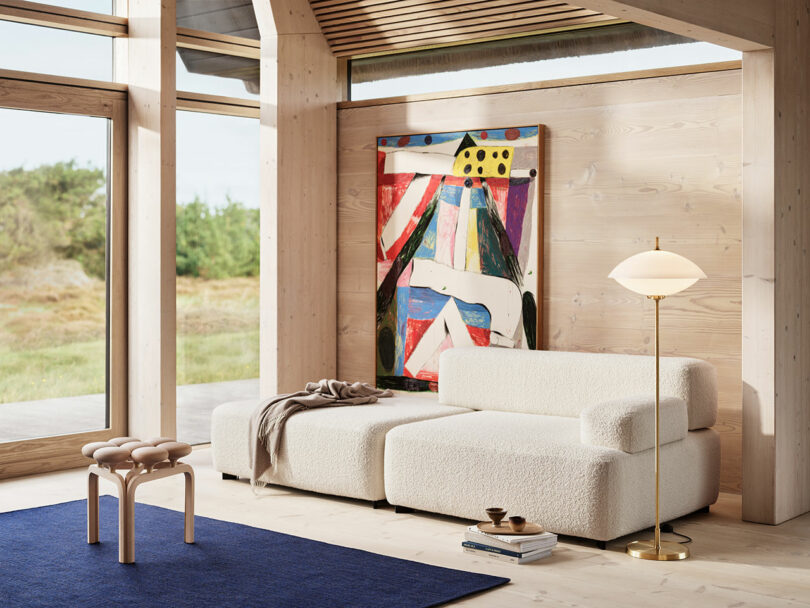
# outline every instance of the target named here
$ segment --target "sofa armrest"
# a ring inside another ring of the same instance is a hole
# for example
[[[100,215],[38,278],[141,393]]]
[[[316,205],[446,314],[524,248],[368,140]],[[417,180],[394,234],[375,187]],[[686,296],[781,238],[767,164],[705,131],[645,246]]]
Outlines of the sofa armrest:
[[[595,404],[582,411],[580,418],[580,435],[582,443],[615,449],[634,454],[655,447],[655,403],[652,397],[629,397],[629,398]],[[687,407],[683,400],[675,397],[667,397],[660,400],[660,421],[661,445],[684,439],[688,432],[688,422]]]

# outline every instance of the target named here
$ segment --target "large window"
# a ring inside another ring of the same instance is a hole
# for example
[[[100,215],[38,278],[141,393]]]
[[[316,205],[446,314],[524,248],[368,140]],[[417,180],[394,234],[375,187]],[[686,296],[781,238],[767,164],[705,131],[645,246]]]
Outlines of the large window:
[[[181,440],[200,444],[210,440],[210,414],[214,407],[225,401],[258,398],[259,324],[259,130],[258,119],[182,111],[177,113],[177,236],[177,375],[178,435]]]
[[[740,52],[632,23],[606,26],[390,55],[352,60],[350,74],[350,98],[356,100],[515,84],[659,68],[710,63],[741,59]]]
[[[258,30],[251,0],[179,0],[177,4],[177,90],[176,209],[177,433],[180,440],[196,444],[210,441],[210,419],[213,408],[225,401],[259,398],[259,90],[260,78]]]
[[[125,34],[126,20],[109,15],[95,15],[70,9],[67,1],[53,6],[23,3],[7,8],[0,3],[0,478],[80,463],[78,449],[83,443],[107,439],[126,431],[126,289],[125,280],[127,95],[124,87],[112,83],[112,37]],[[111,4],[89,1],[84,6],[108,10]]]

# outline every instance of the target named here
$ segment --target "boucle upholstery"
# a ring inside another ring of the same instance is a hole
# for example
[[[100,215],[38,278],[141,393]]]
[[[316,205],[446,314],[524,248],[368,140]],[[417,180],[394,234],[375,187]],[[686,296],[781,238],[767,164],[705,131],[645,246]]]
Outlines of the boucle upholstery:
[[[580,439],[583,444],[606,447],[634,454],[655,447],[655,398],[641,397],[630,397],[626,399],[597,404],[583,410],[580,417]],[[660,421],[661,445],[684,439],[688,432],[687,410],[686,405],[682,399],[672,397],[660,399]]]
[[[329,494],[372,500],[385,499],[383,479],[383,454],[386,432],[400,424],[469,412],[464,408],[439,405],[435,398],[396,396],[379,400],[377,404],[313,409],[295,414],[287,421],[276,468],[260,480],[266,482]],[[249,426],[251,415],[258,403],[254,400],[222,404],[215,409],[212,416],[212,449],[215,470],[243,477],[251,477],[251,467],[249,451],[250,439]]]
[[[585,409],[597,403],[625,398],[629,395],[651,395],[654,390],[654,357],[610,354],[471,347],[444,350],[440,359],[439,401],[443,404],[468,407],[479,410],[493,410],[576,417]],[[717,404],[716,372],[711,364],[697,359],[665,357],[660,359],[661,379],[661,395],[681,398],[687,403],[690,430],[710,427],[716,423]]]
[[[484,508],[499,505],[555,532],[599,540],[610,540],[654,524],[654,449],[632,454],[604,447],[580,444],[580,421],[575,418],[489,411],[483,411],[399,426],[388,432],[385,449],[385,493],[390,503],[438,513],[479,520],[484,519]],[[685,515],[716,501],[718,490],[720,447],[717,433],[708,429],[689,433],[685,439],[661,447],[661,517],[666,520]]]

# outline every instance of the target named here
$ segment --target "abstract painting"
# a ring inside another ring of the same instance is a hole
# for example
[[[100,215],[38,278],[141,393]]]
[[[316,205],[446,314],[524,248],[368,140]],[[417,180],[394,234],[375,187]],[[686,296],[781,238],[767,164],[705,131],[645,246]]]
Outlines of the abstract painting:
[[[540,342],[539,309],[542,267],[543,125],[485,130],[385,137],[377,139],[377,235],[376,372],[378,386],[406,390],[437,390],[439,354],[448,348],[474,345],[535,349]]]

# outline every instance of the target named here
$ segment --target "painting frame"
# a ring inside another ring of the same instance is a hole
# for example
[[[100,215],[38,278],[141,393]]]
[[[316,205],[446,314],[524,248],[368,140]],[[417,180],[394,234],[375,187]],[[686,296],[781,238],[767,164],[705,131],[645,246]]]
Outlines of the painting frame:
[[[405,141],[415,138],[427,138],[465,134],[466,138],[478,133],[479,143],[482,133],[485,139],[488,133],[536,129],[536,172],[533,176],[534,184],[532,199],[525,204],[533,206],[533,230],[531,234],[533,241],[529,245],[534,249],[527,254],[534,258],[534,281],[529,284],[534,288],[535,310],[533,317],[534,326],[533,340],[529,337],[524,325],[524,337],[530,349],[544,349],[544,343],[544,287],[545,275],[544,271],[545,259],[545,178],[546,174],[545,165],[546,128],[544,124],[534,124],[509,127],[492,127],[428,133],[410,132],[398,135],[384,135],[375,137],[375,145],[378,166],[375,172],[375,284],[375,323],[374,338],[375,376],[377,385],[381,387],[411,391],[438,390],[438,367],[436,367],[436,380],[429,380],[380,375],[380,342],[381,326],[380,293],[381,283],[380,279],[381,215],[381,178],[384,174],[379,165],[381,143],[394,140]],[[482,188],[487,180],[487,175],[479,179]],[[511,172],[508,176],[510,187],[512,177]],[[391,382],[390,378],[397,378],[397,382]],[[458,298],[450,294],[452,299]],[[527,348],[521,344],[520,348]]]

